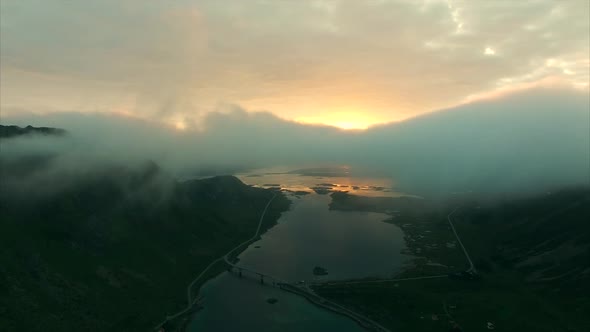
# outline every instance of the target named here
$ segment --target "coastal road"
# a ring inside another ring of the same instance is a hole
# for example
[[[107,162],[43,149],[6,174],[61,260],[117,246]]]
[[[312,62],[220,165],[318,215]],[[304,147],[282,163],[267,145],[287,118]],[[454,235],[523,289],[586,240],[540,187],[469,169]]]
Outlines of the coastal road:
[[[234,265],[230,260],[231,255],[236,251],[243,246],[249,245],[250,244],[256,240],[257,240],[260,234],[261,225],[265,215],[270,205],[275,198],[277,194],[275,193],[271,199],[269,200],[262,213],[255,233],[252,238],[251,238],[247,240],[235,247],[222,257],[225,261],[228,264],[233,267],[235,267],[235,263]]]
[[[172,315],[168,315],[165,320],[156,326],[154,330],[160,329],[165,323],[178,317],[190,311],[198,300],[198,298],[192,299],[193,288],[196,283],[216,264],[220,262],[224,261],[231,266],[235,266],[235,264],[231,263],[228,258],[231,254],[243,246],[249,244],[257,239],[260,233],[262,222],[267,211],[270,205],[277,195],[276,192],[271,199],[267,203],[262,213],[255,233],[253,237],[231,249],[228,253],[218,258],[213,261],[198,275],[197,275],[187,287],[187,307],[184,309]]]
[[[477,274],[477,271],[469,255],[460,238],[455,228],[451,219],[451,216],[461,207],[456,207],[452,212],[448,214],[447,218],[450,226],[455,236],[463,251],[470,266],[470,267],[467,272],[472,272],[476,274]]]
[[[366,280],[356,280],[344,281],[322,282],[317,285],[324,285],[328,286],[333,285],[348,285],[361,284],[380,283],[397,282],[401,281],[420,280],[428,279],[445,278],[449,278],[448,273],[443,275],[437,275],[417,277],[403,278],[388,279]]]

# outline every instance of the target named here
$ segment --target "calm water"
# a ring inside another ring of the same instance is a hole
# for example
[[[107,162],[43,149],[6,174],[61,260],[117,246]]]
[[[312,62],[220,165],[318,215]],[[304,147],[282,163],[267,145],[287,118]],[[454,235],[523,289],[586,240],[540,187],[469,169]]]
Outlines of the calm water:
[[[376,213],[329,211],[328,206],[331,200],[329,195],[309,194],[301,197],[291,196],[293,202],[290,211],[284,213],[277,224],[239,256],[239,265],[290,281],[334,280],[372,276],[390,276],[399,271],[408,258],[399,252],[405,248],[402,231],[396,226],[382,222],[389,216]],[[267,285],[261,286],[255,279],[239,278],[232,274],[224,273],[205,284],[202,290],[205,308],[196,315],[190,326],[190,331],[363,331],[352,320],[317,307],[302,298]],[[312,270],[317,266],[327,268],[328,275],[315,277]],[[294,183],[299,175],[282,175]],[[279,301],[273,305],[266,301],[270,298],[275,298]]]
[[[398,271],[406,258],[399,253],[404,247],[403,234],[397,226],[382,222],[389,216],[379,213],[328,211],[328,205],[331,200],[329,195],[310,194],[299,198],[294,198],[291,210],[283,214],[278,224],[262,236],[261,240],[253,244],[239,256],[240,265],[289,281],[310,280],[318,278],[327,279],[341,279],[360,278],[370,276],[389,276]],[[316,265],[327,269],[329,274],[321,277],[315,277],[312,270]]]
[[[319,332],[329,331],[358,332],[364,331],[355,323],[347,318],[319,308],[311,304],[302,298],[270,286],[261,286],[256,280],[240,278],[228,273],[223,274],[208,282],[202,290],[205,308],[196,315],[189,327],[189,331],[226,331],[231,332],[250,331]],[[270,298],[274,298],[279,301],[272,305],[266,301]]]

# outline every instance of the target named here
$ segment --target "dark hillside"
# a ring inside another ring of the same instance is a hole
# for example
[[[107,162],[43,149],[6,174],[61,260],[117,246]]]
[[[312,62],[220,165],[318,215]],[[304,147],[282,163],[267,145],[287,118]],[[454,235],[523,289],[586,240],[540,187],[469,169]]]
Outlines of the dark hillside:
[[[252,236],[264,207],[274,193],[267,190],[249,187],[233,177],[225,176],[195,181],[177,182],[163,174],[155,164],[149,163],[138,169],[115,167],[93,172],[62,190],[42,194],[14,191],[3,185],[0,189],[0,262],[0,327],[9,331],[147,331],[169,314],[186,306],[186,286],[205,266],[234,246]],[[281,196],[274,200],[266,216],[266,229],[288,206],[288,200]]]
[[[490,208],[468,208],[465,215],[472,225],[487,233],[493,244],[491,259],[507,268],[515,268],[525,273],[527,282],[554,287],[556,292],[570,292],[576,295],[589,290],[590,274],[590,189],[579,188],[551,193],[531,198],[506,202]]]

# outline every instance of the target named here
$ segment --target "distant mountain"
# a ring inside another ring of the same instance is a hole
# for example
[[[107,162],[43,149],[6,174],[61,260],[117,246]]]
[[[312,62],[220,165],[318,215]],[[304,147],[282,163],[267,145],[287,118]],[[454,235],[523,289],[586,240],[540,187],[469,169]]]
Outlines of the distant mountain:
[[[0,138],[9,138],[26,135],[50,135],[61,136],[66,134],[66,131],[63,129],[47,127],[34,127],[30,125],[23,128],[18,126],[12,125],[0,125]]]
[[[5,183],[14,179],[13,175],[27,176],[35,170],[39,170],[46,169],[51,162],[57,155],[53,152],[40,150],[34,151],[27,151],[24,147],[20,146],[14,149],[10,149],[12,153],[5,154],[9,147],[15,138],[22,137],[48,138],[61,137],[67,134],[66,130],[57,128],[47,127],[34,127],[30,125],[25,127],[21,127],[14,125],[0,125],[0,142],[3,144],[0,156],[0,175]],[[39,140],[39,142],[45,142],[45,140]],[[14,154],[15,149],[18,154]]]

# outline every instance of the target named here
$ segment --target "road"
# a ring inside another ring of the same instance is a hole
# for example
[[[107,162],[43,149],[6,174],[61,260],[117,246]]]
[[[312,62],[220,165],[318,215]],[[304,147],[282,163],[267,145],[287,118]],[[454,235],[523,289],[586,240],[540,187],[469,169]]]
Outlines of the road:
[[[277,194],[275,193],[271,199],[269,201],[265,207],[260,218],[256,231],[252,238],[251,238],[247,240],[235,247],[222,257],[225,261],[228,264],[233,267],[235,267],[235,265],[230,261],[230,257],[232,253],[236,251],[243,246],[248,245],[257,240],[260,234],[260,231],[263,219],[270,205],[275,198]]]
[[[236,266],[229,261],[228,257],[234,252],[241,247],[245,245],[249,244],[257,239],[260,233],[261,225],[268,208],[272,202],[275,198],[277,194],[275,193],[271,199],[269,200],[262,213],[255,233],[253,237],[246,241],[245,241],[232,249],[226,254],[218,258],[213,261],[197,276],[193,280],[187,287],[187,307],[184,309],[172,315],[168,315],[164,321],[157,325],[154,329],[157,330],[161,328],[165,323],[178,317],[190,311],[199,299],[192,299],[193,289],[194,285],[216,264],[223,261],[227,263],[231,266]]]
[[[461,207],[456,207],[452,212],[448,214],[447,218],[453,232],[465,255],[470,267],[467,271],[468,272],[472,272],[476,274],[477,274],[477,271],[469,255],[460,238],[456,231],[456,230],[451,219],[451,216]]]
[[[388,331],[387,329],[366,317],[356,313],[344,307],[320,297],[314,293],[302,288],[291,285],[285,288],[293,288],[292,292],[297,293],[305,297],[313,303],[331,310],[348,316],[357,322],[366,329],[378,331]],[[390,279],[341,281],[321,283],[319,284],[328,285],[348,285],[359,284],[382,283],[402,281],[442,278],[449,278],[448,274],[438,275],[417,277]],[[457,207],[447,215],[447,219],[456,238],[470,266],[470,268],[466,271],[476,274],[477,271],[453,224],[451,217],[460,207]]]
[[[363,284],[376,283],[397,282],[401,281],[420,280],[426,279],[445,278],[449,278],[448,273],[443,275],[437,275],[417,277],[404,278],[384,279],[370,280],[336,281],[319,283],[320,285],[324,285],[328,286],[333,285],[344,285]]]
[[[365,316],[355,312],[341,305],[323,298],[307,288],[298,286],[291,284],[286,284],[281,286],[281,289],[296,294],[305,298],[310,302],[318,306],[348,317],[365,329],[369,331],[386,332],[392,332],[376,322]]]

